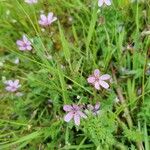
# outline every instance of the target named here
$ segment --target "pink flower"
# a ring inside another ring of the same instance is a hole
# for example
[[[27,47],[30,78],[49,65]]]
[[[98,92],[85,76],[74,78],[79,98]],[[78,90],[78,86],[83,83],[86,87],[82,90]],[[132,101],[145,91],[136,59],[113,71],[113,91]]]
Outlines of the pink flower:
[[[94,74],[88,77],[90,78],[87,79],[88,83],[92,84],[95,88],[95,89],[99,90],[100,88],[100,86],[106,89],[110,88],[109,87],[109,85],[106,81],[106,80],[110,80],[111,78],[111,76],[107,74],[101,75],[100,77],[100,71],[97,69],[95,69],[94,72]]]
[[[94,115],[98,115],[100,110],[100,103],[98,101],[94,106],[90,104],[88,105],[87,106],[88,110],[90,110]]]
[[[53,16],[53,13],[51,12],[47,14],[49,15],[47,16],[43,14],[40,15],[39,25],[40,24],[42,26],[46,27],[50,25],[55,21],[57,20],[57,17]]]
[[[111,4],[111,0],[98,0],[98,6],[100,7],[105,4],[108,6],[112,5]]]
[[[31,42],[29,41],[25,35],[24,34],[21,40],[17,40],[16,44],[18,45],[19,49],[19,50],[24,51],[28,50],[28,51],[32,50]]]
[[[64,108],[63,106],[64,111],[69,112],[67,113],[69,114],[65,115],[64,119],[67,123],[68,122],[72,119],[74,119],[75,124],[78,126],[80,125],[80,118],[87,118],[87,116],[81,111],[81,107],[77,105],[73,104],[74,105],[64,105]]]
[[[7,85],[5,89],[10,92],[14,92],[18,90],[19,87],[21,87],[20,83],[19,85],[19,80],[13,80],[15,81],[9,80],[4,83]]]
[[[25,0],[25,2],[29,4],[33,4],[38,2],[38,0]]]

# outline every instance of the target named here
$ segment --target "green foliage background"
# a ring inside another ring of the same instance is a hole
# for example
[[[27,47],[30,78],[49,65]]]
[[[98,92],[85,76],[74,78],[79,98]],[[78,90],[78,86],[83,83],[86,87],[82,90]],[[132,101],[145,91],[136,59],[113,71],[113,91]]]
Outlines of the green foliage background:
[[[150,150],[150,144],[149,137],[150,129],[150,67],[150,40],[149,36],[150,28],[150,0],[139,0],[131,3],[131,0],[114,0],[110,7],[97,8],[97,0],[40,0],[37,4],[31,5],[26,4],[23,0],[1,0],[0,3],[0,102],[0,149],[13,149],[18,150],[26,149],[33,150],[42,149],[47,150],[60,149],[69,150],[73,149],[98,150],[116,149],[127,150],[141,149]],[[62,108],[64,104],[70,104],[74,103],[79,104],[95,104],[97,100],[101,103],[101,112],[99,116],[95,116],[89,115],[88,120],[82,120],[80,127],[76,127],[72,122],[68,124],[63,121],[64,112]],[[102,73],[107,73],[113,76],[113,82],[109,91],[96,91],[87,83],[86,79],[96,67],[100,69]],[[38,23],[41,9],[46,13],[51,11],[58,17],[58,21],[54,22],[44,33]],[[6,93],[4,82],[7,79],[19,79],[22,86],[19,92],[23,92],[23,96],[19,97],[14,94]],[[21,52],[16,45],[16,40],[20,39],[24,33],[29,38],[33,40],[33,50],[30,52]],[[126,103],[117,102],[114,100],[118,97],[118,89],[120,89]],[[13,64],[16,57],[20,60],[20,64]],[[133,123],[128,122],[129,115]],[[124,113],[127,107],[129,114]],[[76,98],[79,94],[80,99]],[[117,81],[114,80],[114,74]]]

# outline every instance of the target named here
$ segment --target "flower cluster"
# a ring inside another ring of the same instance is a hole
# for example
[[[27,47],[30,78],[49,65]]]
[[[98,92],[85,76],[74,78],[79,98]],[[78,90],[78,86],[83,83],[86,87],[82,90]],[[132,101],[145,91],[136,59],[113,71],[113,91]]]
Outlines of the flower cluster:
[[[64,117],[64,121],[69,122],[73,119],[75,124],[75,125],[79,126],[80,124],[80,119],[83,118],[87,119],[88,113],[86,112],[90,112],[94,115],[98,115],[100,111],[100,104],[99,102],[94,105],[89,104],[87,105],[79,105],[75,104],[69,105],[64,105],[63,110],[67,113]],[[109,87],[109,82],[111,78],[112,77],[108,74],[106,74],[102,75],[99,70],[100,69],[95,69],[92,75],[91,75],[87,78],[87,82],[93,86],[94,86],[96,90],[100,90],[101,88],[108,89]],[[45,28],[50,26],[51,24],[57,20],[57,18],[58,17],[54,16],[53,12],[49,12],[47,15],[42,12],[42,13],[38,22],[40,26],[45,27]],[[24,35],[23,34],[22,39],[16,41],[16,43],[20,51],[31,51],[33,48],[33,46],[30,40]],[[6,88],[5,89],[10,92],[15,92],[22,86],[19,84],[19,80],[9,80],[5,82],[6,86]],[[111,0],[98,0],[98,6],[100,7],[105,4],[106,5],[111,5]],[[34,4],[38,2],[38,0],[25,0],[26,3],[30,4]],[[19,63],[19,59],[18,59],[14,62],[17,64]]]
[[[87,116],[81,111],[81,107],[77,105],[73,104],[74,105],[64,105],[63,110],[64,108],[64,111],[68,112],[66,116],[64,118],[65,121],[68,122],[72,119],[74,119],[75,124],[78,125],[80,124],[80,118],[86,118]]]
[[[105,81],[110,81],[111,77],[111,76],[107,74],[101,75],[100,71],[97,69],[95,69],[93,75],[89,76],[88,80],[87,78],[88,83],[92,84],[95,88],[95,89],[100,90],[100,87],[102,87],[106,89],[110,88],[109,87],[109,84]]]
[[[75,124],[75,125],[79,126],[80,124],[80,120],[81,118],[85,118],[86,120],[89,111],[93,113],[93,115],[98,115],[100,110],[100,103],[97,103],[97,104],[93,106],[94,105],[88,104],[90,105],[84,105],[85,109],[86,110],[84,110],[82,105],[79,105],[81,106],[75,104],[71,105],[64,105],[63,110],[66,112],[68,113],[64,116],[64,121],[68,122],[72,121],[70,120],[73,119]]]
[[[24,51],[28,50],[27,51],[33,50],[32,49],[31,43],[25,35],[24,34],[21,40],[17,40],[16,44],[18,45],[19,49],[19,50]]]
[[[46,27],[50,25],[55,21],[57,20],[57,16],[56,18],[52,12],[50,12],[50,14],[49,12],[47,16],[43,14],[40,15],[39,25],[40,24],[42,26]]]
[[[16,92],[17,91],[19,87],[21,87],[20,83],[19,85],[19,80],[13,80],[15,81],[11,80],[9,80],[5,82],[6,86],[6,88],[5,89],[10,92]]]
[[[64,108],[64,111],[68,112],[66,116],[64,118],[65,121],[68,122],[72,119],[74,119],[75,124],[78,125],[80,124],[80,118],[87,118],[87,115],[84,113],[89,111],[91,112],[95,115],[98,115],[100,110],[100,104],[99,102],[94,105],[94,106],[90,104],[86,105],[83,106],[86,106],[86,110],[87,111],[83,112],[82,106],[74,105],[76,104],[70,105],[64,105],[63,110]],[[108,74],[101,75],[100,71],[98,70],[100,69],[95,69],[92,75],[89,76],[87,80],[88,82],[89,83],[94,86],[96,90],[100,90],[101,88],[101,87],[105,89],[108,89],[109,88],[109,84],[107,83],[111,80],[111,76]]]
[[[90,104],[88,105],[87,106],[88,110],[90,110],[94,115],[98,115],[100,111],[100,103],[98,101],[94,106]]]

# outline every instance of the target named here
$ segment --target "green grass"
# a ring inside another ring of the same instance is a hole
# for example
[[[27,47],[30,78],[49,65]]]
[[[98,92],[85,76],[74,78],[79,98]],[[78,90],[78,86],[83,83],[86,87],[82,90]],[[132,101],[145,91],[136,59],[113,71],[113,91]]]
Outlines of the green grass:
[[[0,0],[0,65],[3,61],[3,65],[0,66],[0,149],[12,150],[10,149],[20,150],[24,149],[35,150],[39,149],[46,150],[81,150],[79,149],[88,150],[136,150],[150,150],[150,55],[150,38],[149,34],[150,26],[150,1],[148,0],[131,3],[130,0],[113,0],[112,6],[99,8],[97,5],[97,0],[39,0],[38,4],[30,5],[26,4],[23,0]],[[90,116],[86,119],[81,120],[80,127],[75,126],[72,122],[68,123],[64,122],[63,118],[65,114],[63,110],[63,105],[75,103],[78,104],[95,104],[98,100],[101,104],[101,115],[96,117]],[[97,67],[103,74],[107,73],[111,75],[113,79],[110,90],[104,90],[96,91],[92,86],[87,83],[87,78]],[[38,23],[41,9],[45,12],[53,12],[59,18],[43,32]],[[22,85],[19,91],[23,93],[23,96],[19,97],[12,93],[5,91],[4,79],[19,79]],[[19,51],[16,42],[24,34],[33,41],[33,50],[30,52],[25,52]],[[17,57],[21,61],[17,65],[13,63]],[[115,101],[117,96],[120,100],[117,104]],[[49,60],[48,56],[53,56]],[[80,99],[76,98],[80,95]]]

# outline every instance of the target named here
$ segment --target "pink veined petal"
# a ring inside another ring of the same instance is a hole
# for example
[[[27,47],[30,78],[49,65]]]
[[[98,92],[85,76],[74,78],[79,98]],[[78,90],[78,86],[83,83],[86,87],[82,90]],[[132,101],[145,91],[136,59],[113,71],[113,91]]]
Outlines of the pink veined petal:
[[[76,111],[80,110],[80,107],[78,105],[74,104],[73,103],[73,107]]]
[[[91,76],[87,79],[88,83],[94,83],[95,81],[95,77]]]
[[[31,46],[27,46],[26,49],[30,51],[31,49],[32,51],[32,47]]]
[[[73,112],[69,112],[66,116],[65,114],[64,121],[69,122],[73,117],[74,116]]]
[[[94,85],[97,90],[101,89],[100,88],[99,82],[95,82],[95,85]]]
[[[98,2],[98,6],[101,7],[103,5],[104,1],[105,0],[99,0]]]
[[[52,22],[53,14],[51,11],[49,14],[48,12],[48,18],[47,16],[48,22],[49,23],[51,23]]]
[[[17,40],[16,43],[18,46],[21,46],[25,43],[23,41],[19,40]]]
[[[99,69],[95,69],[94,72],[94,76],[99,77],[100,76],[100,72]]]
[[[8,91],[13,92],[14,92],[18,89],[17,88],[9,86],[8,85],[5,89]]]
[[[43,14],[40,15],[41,21],[47,22],[47,17]]]
[[[15,80],[13,84],[14,87],[16,87],[16,89],[22,86],[19,84],[19,80]]]
[[[11,86],[7,86],[5,89],[8,91],[11,91],[12,87]]]
[[[74,121],[77,126],[81,125],[80,124],[80,118],[79,114],[75,114],[74,117]]]
[[[95,105],[95,109],[98,110],[100,107],[100,103],[98,101]]]
[[[104,81],[100,80],[99,83],[103,88],[108,89],[109,88],[109,84]]]
[[[31,44],[31,42],[29,40],[25,43],[30,46]]]
[[[111,4],[111,0],[104,0],[106,5],[110,6]]]
[[[63,110],[67,112],[72,111],[72,106],[70,105],[64,105],[63,108]]]
[[[13,88],[15,87],[11,88],[11,92],[13,92],[17,91],[17,88]]]
[[[11,80],[9,80],[5,82],[5,84],[10,86],[13,85],[13,81]]]
[[[83,112],[79,111],[77,112],[80,116],[80,117],[84,118],[88,118],[87,117]]]
[[[101,80],[108,80],[112,77],[110,75],[106,74],[105,74],[101,76],[100,79]]]

